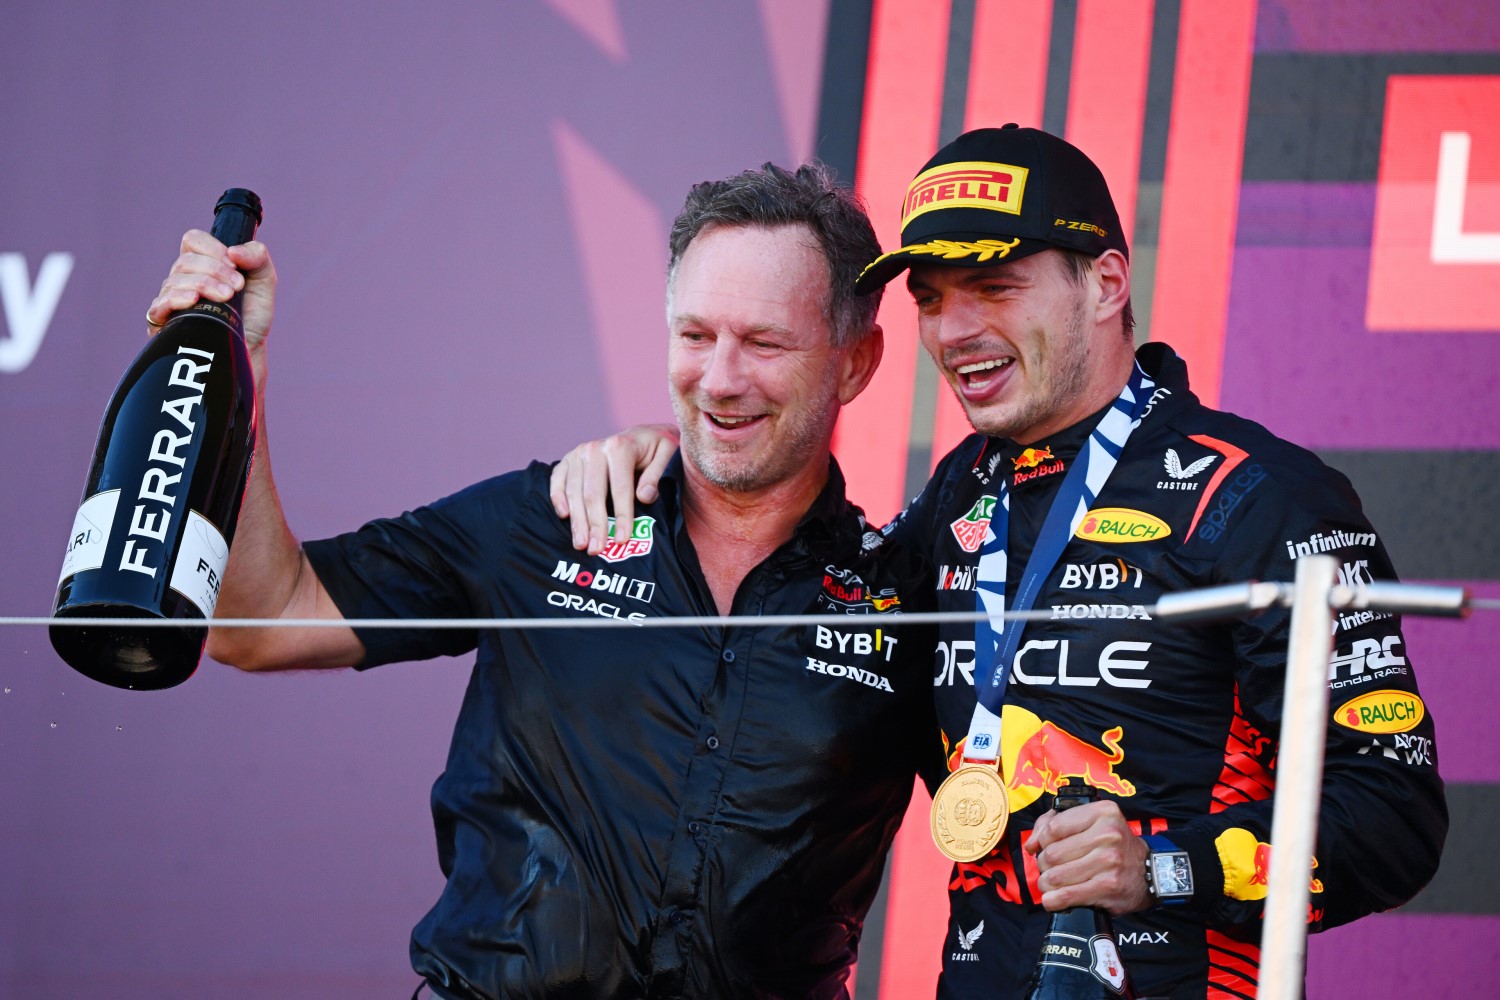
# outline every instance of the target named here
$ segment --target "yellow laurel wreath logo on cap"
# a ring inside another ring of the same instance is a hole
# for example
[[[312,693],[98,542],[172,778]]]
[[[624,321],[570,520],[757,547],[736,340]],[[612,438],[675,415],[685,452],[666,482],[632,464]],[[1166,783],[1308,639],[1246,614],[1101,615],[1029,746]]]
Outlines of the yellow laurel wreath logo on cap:
[[[977,254],[979,264],[994,258],[1002,259],[1020,243],[1020,238],[1009,241],[986,239],[974,242],[946,240],[934,240],[926,243],[904,246],[895,251],[882,255],[864,268],[860,275],[860,279],[889,258],[904,254],[931,254],[948,260],[963,259]]]
[[[938,240],[903,247],[896,253],[917,254],[930,254],[947,259],[961,259],[977,254],[979,263],[994,258],[1003,258],[1020,243],[1020,239],[1016,238],[1008,242],[994,239],[986,239],[975,242],[944,240]]]

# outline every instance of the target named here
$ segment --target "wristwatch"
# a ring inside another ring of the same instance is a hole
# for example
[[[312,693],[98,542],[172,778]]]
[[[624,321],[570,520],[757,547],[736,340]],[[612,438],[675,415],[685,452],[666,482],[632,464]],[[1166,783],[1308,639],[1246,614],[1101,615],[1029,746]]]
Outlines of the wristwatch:
[[[1175,905],[1185,903],[1193,896],[1194,887],[1191,863],[1188,853],[1180,849],[1166,837],[1158,834],[1142,837],[1150,850],[1145,863],[1145,881],[1152,905]]]

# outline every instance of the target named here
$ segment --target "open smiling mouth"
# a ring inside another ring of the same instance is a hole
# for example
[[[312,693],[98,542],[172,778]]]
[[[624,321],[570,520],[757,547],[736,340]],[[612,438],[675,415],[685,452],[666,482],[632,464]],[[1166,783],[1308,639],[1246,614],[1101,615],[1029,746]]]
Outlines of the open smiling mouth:
[[[1000,358],[958,366],[955,371],[966,386],[978,388],[986,385],[1003,370],[1014,361],[1010,358]]]
[[[764,415],[742,416],[720,416],[712,414],[705,414],[714,425],[727,429],[734,429],[743,427],[760,420],[764,419]]]

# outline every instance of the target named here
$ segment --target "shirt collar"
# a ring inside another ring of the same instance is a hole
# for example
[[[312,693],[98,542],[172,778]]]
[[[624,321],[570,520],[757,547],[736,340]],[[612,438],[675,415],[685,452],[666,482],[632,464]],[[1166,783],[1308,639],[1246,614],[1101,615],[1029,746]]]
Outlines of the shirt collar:
[[[794,529],[793,541],[798,550],[818,558],[861,545],[866,528],[862,510],[847,502],[846,481],[836,460],[830,454],[827,482]],[[679,450],[670,460],[662,475],[659,490],[665,515],[670,518],[675,530],[685,530],[682,520],[682,492],[685,482],[682,454]]]

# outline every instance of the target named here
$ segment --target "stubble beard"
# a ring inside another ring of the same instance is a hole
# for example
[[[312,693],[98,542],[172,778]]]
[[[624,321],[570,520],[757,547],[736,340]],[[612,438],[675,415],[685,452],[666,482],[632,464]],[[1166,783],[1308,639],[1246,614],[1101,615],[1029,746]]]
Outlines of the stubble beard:
[[[673,391],[672,404],[681,433],[680,447],[684,460],[690,463],[713,485],[730,492],[747,493],[773,486],[790,478],[811,462],[826,460],[833,424],[837,416],[836,389],[831,380],[816,387],[806,406],[795,412],[781,411],[777,416],[781,423],[781,435],[771,448],[765,448],[758,454],[749,454],[750,449],[711,443],[698,421],[705,417]]]
[[[1077,295],[1063,338],[1051,338],[1046,350],[1056,358],[1049,366],[1036,359],[1028,359],[1028,369],[1041,374],[1044,378],[1030,395],[1018,402],[1019,409],[1009,413],[973,412],[959,392],[958,399],[964,407],[975,430],[988,436],[1010,438],[1039,425],[1083,395],[1089,384],[1089,343],[1086,314],[1087,306],[1085,295]]]

